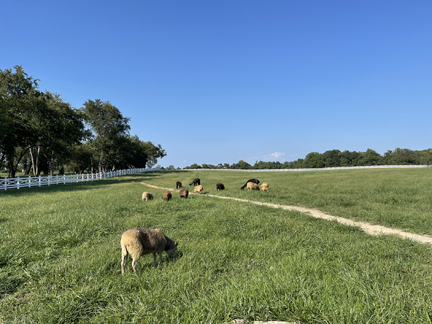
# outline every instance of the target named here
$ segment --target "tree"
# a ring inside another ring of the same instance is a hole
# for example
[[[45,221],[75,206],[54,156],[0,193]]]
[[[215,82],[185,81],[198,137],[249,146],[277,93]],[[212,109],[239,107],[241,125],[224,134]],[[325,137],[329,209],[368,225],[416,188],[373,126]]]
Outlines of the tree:
[[[367,149],[367,151],[361,154],[361,157],[358,165],[367,166],[375,165],[379,165],[382,164],[382,156],[378,153],[372,149]]]
[[[334,150],[324,152],[323,156],[325,165],[325,167],[340,167],[341,165],[341,159],[340,155],[341,151],[336,149]]]
[[[310,152],[305,158],[304,163],[304,167],[307,168],[323,168],[325,165],[324,159],[323,155],[317,152]]]
[[[98,165],[96,161],[95,154],[95,150],[92,146],[92,144],[88,142],[88,143],[73,145],[70,149],[70,158],[67,164],[67,170],[76,173],[81,173],[85,171],[88,171],[92,173],[96,169]]]
[[[88,126],[93,134],[92,142],[97,154],[99,172],[104,172],[107,170],[111,170],[117,164],[121,163],[121,150],[124,139],[128,134],[130,127],[128,123],[129,122],[129,118],[123,116],[119,109],[111,104],[109,101],[104,102],[99,99],[94,100],[87,100],[81,110]]]
[[[26,74],[21,66],[14,66],[15,72],[12,69],[0,70],[0,114],[1,118],[0,137],[0,149],[2,157],[9,172],[9,177],[15,177],[18,166],[23,157],[31,147],[31,142],[34,137],[35,133],[32,123],[32,119],[38,114],[39,110],[38,102],[42,93],[37,90],[38,84],[36,80]]]
[[[241,160],[237,163],[232,165],[231,168],[234,169],[252,169],[252,166],[248,163],[242,160]]]
[[[144,145],[147,156],[148,156],[147,165],[150,168],[157,163],[158,159],[161,158],[165,157],[167,155],[164,149],[163,150],[160,144],[156,146],[150,141],[147,142],[144,142],[143,146]]]
[[[38,167],[39,154],[41,150],[48,162],[49,175],[53,175],[55,165],[57,163],[62,165],[66,163],[71,156],[71,150],[73,145],[80,144],[82,139],[86,137],[86,133],[84,129],[83,117],[80,112],[72,108],[70,104],[65,102],[59,95],[46,92],[43,97],[44,103],[43,111],[44,115],[34,124],[38,123],[35,127],[37,136],[37,140],[30,150],[33,172],[35,175],[39,175]],[[34,160],[33,150],[38,151]]]

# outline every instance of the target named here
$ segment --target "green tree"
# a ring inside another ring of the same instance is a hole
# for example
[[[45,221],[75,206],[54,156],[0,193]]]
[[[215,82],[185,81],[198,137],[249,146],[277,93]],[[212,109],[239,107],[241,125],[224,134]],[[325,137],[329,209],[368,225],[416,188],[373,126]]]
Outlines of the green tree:
[[[317,152],[311,152],[306,156],[304,161],[303,163],[305,168],[322,168],[325,166],[324,157],[323,155]]]
[[[12,69],[0,70],[0,114],[1,118],[0,137],[0,149],[2,157],[9,172],[8,177],[15,177],[18,166],[20,162],[31,146],[31,140],[34,136],[31,120],[37,114],[38,108],[37,101],[41,93],[37,90],[38,84],[36,80],[26,74],[21,66],[14,66],[15,72]]]
[[[323,157],[325,165],[325,167],[340,167],[341,165],[341,159],[340,155],[341,151],[336,149],[332,150],[324,152]]]
[[[146,142],[143,142],[144,148],[145,146],[145,151],[148,157],[147,162],[147,167],[151,168],[157,163],[158,159],[165,157],[167,154],[160,144],[156,145],[155,145],[150,141]]]
[[[358,164],[356,165],[366,166],[379,165],[383,164],[383,159],[381,155],[372,149],[367,149],[367,151],[361,154],[361,157]]]
[[[252,169],[252,166],[248,163],[242,160],[239,161],[239,162],[232,165],[231,168],[234,169]]]
[[[38,165],[34,158],[33,150],[37,150],[36,160],[38,160],[38,155],[41,149],[48,162],[49,170],[49,174],[53,175],[55,164],[64,165],[71,156],[71,150],[73,145],[80,144],[86,133],[84,129],[83,117],[80,112],[72,108],[70,104],[65,102],[59,95],[46,92],[43,97],[45,106],[43,110],[44,114],[43,118],[37,121],[35,128],[37,131],[37,140],[30,150],[32,161],[33,173],[38,176]]]
[[[94,100],[87,100],[84,104],[81,110],[88,126],[93,133],[92,144],[96,151],[98,160],[98,166],[99,172],[104,172],[111,169],[117,165],[123,163],[122,159],[121,150],[127,136],[130,129],[129,123],[129,118],[123,116],[119,109],[113,105],[109,101],[104,102],[99,99]]]

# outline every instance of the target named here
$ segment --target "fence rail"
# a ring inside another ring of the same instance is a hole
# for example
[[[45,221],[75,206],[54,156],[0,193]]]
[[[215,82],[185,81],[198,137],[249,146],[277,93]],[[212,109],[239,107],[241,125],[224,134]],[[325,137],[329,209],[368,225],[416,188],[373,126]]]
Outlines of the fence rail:
[[[141,168],[137,169],[129,169],[98,173],[85,174],[65,175],[29,177],[5,178],[0,178],[0,190],[17,189],[46,186],[70,183],[84,182],[127,175],[137,173],[151,171],[156,171],[148,169]]]
[[[293,171],[291,172],[302,171],[319,171],[342,170],[360,169],[389,168],[423,168],[432,167],[432,165],[377,165],[373,166],[358,166],[336,167],[318,168],[284,169],[202,169],[204,168],[196,169],[184,169],[187,171],[207,171],[211,170],[218,171],[233,171],[256,172],[288,172]]]

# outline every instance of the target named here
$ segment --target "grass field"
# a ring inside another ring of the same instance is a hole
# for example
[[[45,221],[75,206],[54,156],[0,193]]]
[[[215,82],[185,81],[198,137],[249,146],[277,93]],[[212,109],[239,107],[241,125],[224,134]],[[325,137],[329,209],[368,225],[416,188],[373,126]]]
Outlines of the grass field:
[[[432,316],[432,272],[431,247],[391,236],[369,236],[357,228],[313,218],[305,214],[210,197],[206,194],[181,200],[175,192],[171,202],[161,200],[164,190],[146,187],[141,182],[174,189],[177,179],[186,185],[196,177],[201,178],[205,193],[258,201],[317,208],[329,214],[432,236],[432,169],[370,169],[359,170],[292,172],[187,171],[146,173],[92,182],[15,190],[0,193],[0,323],[224,323],[234,319],[291,321],[298,320],[304,323],[430,323]],[[129,260],[123,278],[120,273],[120,235],[131,227],[159,228],[169,237],[179,242],[179,249],[171,261],[165,255],[162,264],[153,269],[151,255],[143,256],[138,263],[139,277],[133,274]],[[249,192],[240,188],[249,178],[257,178],[270,184],[270,192]],[[143,191],[153,192],[155,200],[143,203],[140,196]],[[227,190],[216,192],[215,182],[224,182]]]

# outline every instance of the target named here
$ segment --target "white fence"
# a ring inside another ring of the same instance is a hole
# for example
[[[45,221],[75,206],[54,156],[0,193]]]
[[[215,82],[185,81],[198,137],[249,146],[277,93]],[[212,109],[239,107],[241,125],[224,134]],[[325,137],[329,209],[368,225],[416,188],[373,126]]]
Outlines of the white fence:
[[[156,171],[153,170],[141,168],[139,169],[132,169],[120,170],[108,172],[100,173],[82,174],[68,175],[46,176],[30,177],[4,178],[0,178],[0,190],[17,189],[55,185],[61,184],[83,182],[115,177],[131,174],[150,171]]]
[[[292,172],[301,171],[317,171],[342,170],[361,169],[365,169],[384,168],[382,169],[391,168],[423,168],[432,167],[432,165],[377,165],[373,166],[357,166],[339,167],[317,168],[312,168],[290,169],[202,169],[204,168],[198,169],[186,169],[186,171],[208,171],[212,170],[217,171],[234,171],[255,172],[283,172],[294,171]]]

